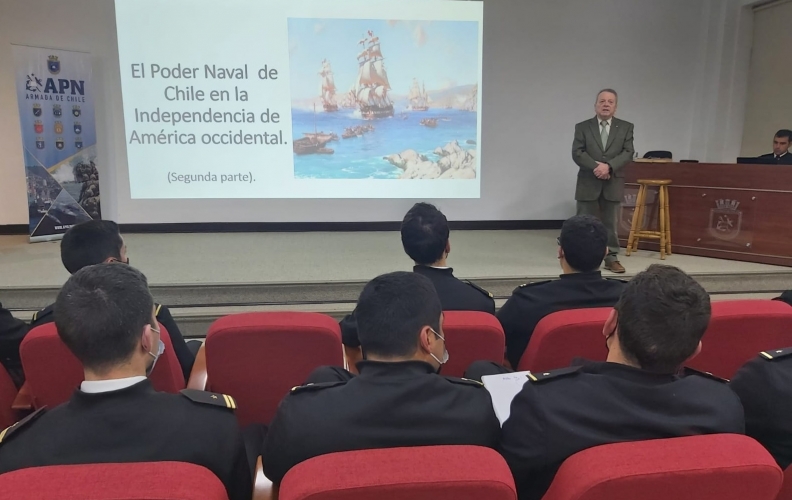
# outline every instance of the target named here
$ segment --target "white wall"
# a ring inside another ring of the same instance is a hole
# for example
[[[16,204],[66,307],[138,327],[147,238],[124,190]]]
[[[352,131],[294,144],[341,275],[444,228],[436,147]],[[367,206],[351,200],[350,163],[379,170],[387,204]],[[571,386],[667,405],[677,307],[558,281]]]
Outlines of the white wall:
[[[594,95],[601,87],[615,87],[620,93],[619,116],[636,124],[636,150],[671,149],[676,158],[694,158],[707,162],[732,161],[739,154],[751,36],[751,14],[745,0],[485,0],[482,156],[482,198],[478,200],[443,200],[438,204],[455,220],[528,219],[560,219],[572,214],[576,168],[569,157],[574,123],[592,116]],[[104,216],[124,222],[260,221],[346,221],[399,220],[412,200],[229,200],[129,201],[113,5],[110,0],[0,0],[0,161],[0,224],[27,223],[27,215],[11,43],[88,51],[92,53],[97,89],[99,159]]]
[[[774,135],[778,129],[792,129],[792,102],[790,90],[792,79],[792,57],[789,52],[792,45],[792,1],[782,1],[755,10],[753,48],[749,74],[749,84],[747,96],[747,108],[741,154],[743,156],[756,156],[770,152]]]

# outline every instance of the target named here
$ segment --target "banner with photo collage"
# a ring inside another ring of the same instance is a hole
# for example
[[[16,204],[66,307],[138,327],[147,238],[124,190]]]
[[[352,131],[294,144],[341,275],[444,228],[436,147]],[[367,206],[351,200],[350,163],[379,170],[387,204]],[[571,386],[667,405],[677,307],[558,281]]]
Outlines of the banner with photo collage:
[[[96,161],[96,131],[90,54],[79,52],[13,45],[16,72],[17,92],[26,176],[30,241],[44,241],[58,238],[73,225],[92,219],[101,219],[99,183]]]

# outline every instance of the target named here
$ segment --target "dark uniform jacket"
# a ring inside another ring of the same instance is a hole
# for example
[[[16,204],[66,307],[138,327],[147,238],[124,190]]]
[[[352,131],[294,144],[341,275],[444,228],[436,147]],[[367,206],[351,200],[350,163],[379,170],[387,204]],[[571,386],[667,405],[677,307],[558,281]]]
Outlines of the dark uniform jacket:
[[[568,274],[561,275],[559,280],[545,281],[523,285],[515,289],[512,295],[498,312],[497,316],[505,332],[507,357],[513,368],[517,369],[520,360],[539,321],[549,314],[563,310],[615,306],[626,284],[625,280],[603,279],[600,271],[586,273]]]
[[[774,153],[770,153],[759,156],[758,158],[762,159],[764,163],[782,165],[792,165],[792,153],[788,152],[777,159]]]
[[[184,376],[185,381],[189,379],[191,370],[195,360],[195,356],[190,351],[180,331],[168,308],[163,305],[155,304],[157,321],[165,327],[167,331]],[[54,322],[54,304],[53,304],[35,313],[31,321],[30,329],[47,323]]]
[[[559,467],[566,458],[587,448],[610,443],[715,433],[744,433],[743,411],[739,400],[726,383],[701,375],[679,376],[656,374],[621,364],[604,362],[585,362],[580,366],[534,374],[512,402],[510,416],[503,424],[501,450],[515,478],[519,499],[524,500],[540,499],[551,483]]]
[[[20,387],[24,381],[19,351],[20,344],[28,331],[28,325],[23,321],[16,318],[0,304],[0,361],[11,377],[16,385]]]
[[[767,351],[745,364],[731,380],[731,387],[741,399],[745,411],[746,433],[764,445],[783,469],[792,464],[792,348]]]
[[[599,121],[596,116],[575,125],[575,133],[572,149],[573,160],[579,167],[575,196],[575,200],[582,201],[597,201],[601,195],[606,200],[614,202],[622,202],[624,190],[624,166],[631,162],[634,154],[633,136],[634,124],[617,118],[612,118],[607,144],[602,144]],[[593,171],[597,166],[597,162],[607,163],[611,168],[611,176],[609,180],[601,180],[595,176]]]
[[[262,455],[265,475],[278,485],[290,468],[312,457],[340,451],[427,445],[477,445],[494,448],[498,441],[500,429],[489,394],[482,384],[469,380],[438,375],[430,364],[419,361],[387,362],[362,361],[357,365],[361,375],[334,382],[311,384],[295,388],[281,403],[268,431]]]
[[[231,500],[250,500],[252,493],[252,480],[241,433],[231,408],[236,404],[219,394],[185,390],[181,396],[156,392],[147,380],[121,390],[95,394],[77,391],[68,402],[49,411],[44,410],[6,430],[0,437],[0,474],[23,468],[52,465],[162,461],[178,461],[196,464],[211,470],[224,484]]]
[[[413,267],[413,272],[423,275],[430,279],[435,287],[444,311],[479,311],[495,315],[495,305],[492,294],[468,281],[464,281],[454,277],[452,268],[441,269],[420,265]],[[360,343],[358,339],[357,324],[354,313],[345,317],[340,323],[343,345],[350,347],[359,347]]]

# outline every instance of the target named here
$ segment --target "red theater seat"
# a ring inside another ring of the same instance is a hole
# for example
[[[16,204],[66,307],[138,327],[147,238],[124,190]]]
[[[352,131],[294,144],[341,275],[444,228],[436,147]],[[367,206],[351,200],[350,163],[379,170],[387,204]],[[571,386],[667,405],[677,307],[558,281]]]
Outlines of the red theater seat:
[[[520,360],[517,370],[545,371],[569,366],[573,359],[579,357],[595,361],[606,361],[607,351],[603,328],[612,308],[599,308],[575,309],[556,312],[546,316],[537,324],[527,347]]]
[[[784,479],[782,487],[777,497],[777,500],[792,500],[792,466],[790,466],[785,469],[784,474]]]
[[[302,384],[315,368],[325,365],[343,367],[343,359],[340,329],[338,323],[330,317],[322,314],[302,312],[262,312],[230,315],[216,320],[210,327],[205,344],[208,385],[211,390],[233,396],[237,404],[236,416],[242,426],[252,423],[268,424],[273,417],[279,403],[292,387]]]
[[[712,317],[708,328],[702,340],[702,352],[688,363],[689,367],[709,372],[720,377],[730,379],[743,364],[752,359],[761,351],[783,348],[792,346],[792,307],[783,302],[768,300],[737,300],[712,302]]]
[[[517,500],[513,478],[507,465],[501,456],[492,449],[473,446],[428,446],[422,447],[365,450],[334,453],[313,458],[299,464],[291,469],[283,479],[279,492],[279,500],[397,500],[401,499],[422,500],[450,499],[457,500]]]
[[[20,354],[26,378],[26,384],[33,398],[34,407],[39,408],[43,406],[54,407],[68,400],[84,379],[82,366],[61,340],[58,335],[55,323],[48,323],[32,329],[23,340],[20,347]],[[160,323],[161,337],[165,345],[165,351],[158,361],[150,376],[151,384],[159,391],[176,393],[185,388],[184,377],[166,329]]]
[[[17,394],[17,390],[15,385],[9,374],[4,367],[0,364],[0,429],[4,429],[17,421],[17,416],[15,411],[11,408]]]
[[[0,475],[0,500],[71,500],[75,499],[86,500],[228,500],[224,485],[211,471],[198,465],[176,462],[153,462],[147,463],[98,464],[52,466],[23,469]]]
[[[783,481],[783,473],[769,454],[759,443],[743,435],[719,434],[602,445],[580,452],[565,460],[543,500],[770,500],[775,499]]]
[[[449,361],[442,368],[441,374],[450,376],[461,377],[472,362],[480,360],[492,361],[501,364],[503,360],[505,349],[505,337],[502,327],[496,317],[488,313],[473,311],[446,311],[444,314],[443,329],[449,354]]]

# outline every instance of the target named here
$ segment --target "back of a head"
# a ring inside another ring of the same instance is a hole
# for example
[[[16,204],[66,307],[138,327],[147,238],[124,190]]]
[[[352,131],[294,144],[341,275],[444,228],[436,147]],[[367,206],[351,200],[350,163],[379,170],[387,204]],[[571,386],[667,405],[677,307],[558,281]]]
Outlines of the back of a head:
[[[100,220],[91,220],[75,225],[65,233],[60,245],[62,262],[69,273],[73,274],[84,267],[99,264],[110,258],[120,259],[123,242],[118,226],[114,221]]]
[[[153,308],[153,299],[149,291],[146,278],[141,272],[127,265],[109,263],[85,267],[72,275],[59,292],[55,305],[55,321],[59,335],[66,345],[85,367],[98,372],[103,372],[129,359],[140,340],[144,327],[152,322]]]
[[[449,237],[449,226],[445,215],[434,206],[427,203],[417,203],[406,213],[401,226],[401,236],[403,247],[408,256],[419,265],[431,265],[443,257]]]
[[[376,277],[366,285],[359,298],[356,308],[356,314],[359,338],[363,352],[385,358],[402,358],[412,356],[418,348],[420,332],[424,326],[430,326],[437,332],[441,332],[439,324],[442,308],[434,286],[428,278],[417,273],[403,272],[395,272]]]
[[[676,267],[656,264],[635,276],[626,286],[616,307],[618,314],[618,337],[621,348],[625,355],[638,363],[643,369],[658,373],[673,373],[694,354],[709,323],[711,312],[709,295],[694,279]]]
[[[592,272],[599,268],[604,258],[607,247],[607,231],[599,219],[590,215],[577,215],[566,220],[561,228],[560,243],[566,262],[575,270],[579,272]]]

